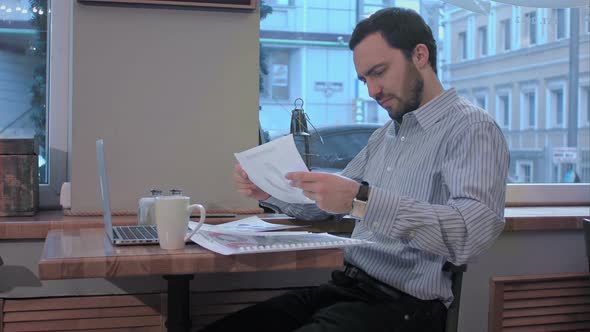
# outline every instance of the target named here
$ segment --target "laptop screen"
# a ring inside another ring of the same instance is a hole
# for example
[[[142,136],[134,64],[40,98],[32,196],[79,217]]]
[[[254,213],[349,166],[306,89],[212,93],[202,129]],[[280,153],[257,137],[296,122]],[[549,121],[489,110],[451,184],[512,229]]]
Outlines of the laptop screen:
[[[106,172],[105,156],[104,151],[104,144],[103,139],[98,139],[96,142],[96,155],[98,166],[98,173],[100,181],[100,189],[104,223],[105,227],[105,231],[107,235],[112,242],[113,239],[112,224],[110,202],[110,193],[108,184],[108,180]]]

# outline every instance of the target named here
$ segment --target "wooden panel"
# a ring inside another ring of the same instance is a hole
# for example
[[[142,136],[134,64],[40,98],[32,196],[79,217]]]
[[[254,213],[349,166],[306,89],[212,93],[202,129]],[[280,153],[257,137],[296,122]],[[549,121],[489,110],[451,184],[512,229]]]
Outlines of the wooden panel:
[[[4,300],[2,299],[0,299],[0,332],[3,332],[3,321],[4,304]]]
[[[590,274],[586,273],[560,274],[504,277],[492,278],[490,292],[489,332],[510,331],[525,331],[529,332],[538,331],[575,331],[588,330],[590,326]]]
[[[136,296],[130,295],[98,296],[30,299],[16,299],[4,300],[3,319],[4,332],[42,331],[46,332],[59,331],[115,331],[119,332],[126,331],[162,331],[162,320],[160,312],[160,294],[144,294]]]
[[[553,324],[546,324],[538,326],[512,327],[503,329],[502,332],[538,332],[565,331],[569,331],[582,332],[590,330],[590,323],[586,322],[579,323]]]
[[[4,307],[4,312],[9,312],[33,310],[70,309],[92,308],[107,307],[116,307],[139,306],[145,305],[159,307],[159,295],[155,294],[141,294],[137,295],[96,296],[78,297],[50,298],[7,300]]]
[[[115,317],[87,319],[74,319],[72,318],[64,320],[34,322],[34,321],[21,322],[5,323],[5,332],[44,332],[68,330],[73,330],[78,329],[87,331],[98,328],[139,327],[160,326],[160,317],[146,316],[137,316],[135,317]]]
[[[512,309],[506,309],[504,312],[503,317],[508,318],[512,317],[535,316],[541,316],[554,314],[567,313],[577,313],[590,312],[590,304],[584,304],[582,305],[556,306],[548,306],[536,308]]]
[[[513,309],[520,308],[537,307],[552,306],[567,305],[586,304],[590,303],[590,298],[583,296],[578,297],[549,298],[527,300],[515,301],[508,302],[504,301],[503,309]]]
[[[73,317],[80,319],[98,317],[115,317],[138,316],[160,315],[159,311],[154,308],[143,306],[139,307],[123,307],[103,308],[81,309],[53,310],[35,311],[34,317],[31,317],[30,312],[23,312],[5,313],[4,318],[4,322],[15,322],[27,320],[36,320],[40,321],[49,320],[70,319]]]

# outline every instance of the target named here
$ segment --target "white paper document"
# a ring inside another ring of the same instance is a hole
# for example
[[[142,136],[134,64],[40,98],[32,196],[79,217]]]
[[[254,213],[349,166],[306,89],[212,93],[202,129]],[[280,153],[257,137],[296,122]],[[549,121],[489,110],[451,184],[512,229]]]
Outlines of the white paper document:
[[[297,226],[295,225],[286,225],[270,223],[263,220],[256,216],[249,217],[234,221],[215,225],[203,224],[202,229],[210,231],[225,232],[255,232],[272,231],[290,229],[294,228],[307,227],[308,225]]]
[[[274,232],[265,232],[262,230],[268,230],[283,229],[291,226],[285,225],[279,225],[269,226],[267,222],[262,221],[263,224],[254,220],[251,228],[240,227],[238,224],[223,227],[224,224],[216,225],[210,225],[204,224],[191,238],[192,241],[207,249],[223,255],[231,255],[264,252],[292,251],[318,249],[335,248],[340,248],[349,246],[368,245],[373,242],[336,236],[325,233],[317,233],[290,231]],[[194,229],[198,224],[193,221],[189,221],[189,228]],[[247,222],[248,217],[238,222]]]
[[[292,135],[288,135],[274,140],[264,144],[242,152],[235,153],[235,156],[251,181],[264,191],[274,197],[288,203],[315,203],[303,195],[302,190],[291,186],[285,176],[288,172],[301,171],[307,172],[308,170],[297,149]]]

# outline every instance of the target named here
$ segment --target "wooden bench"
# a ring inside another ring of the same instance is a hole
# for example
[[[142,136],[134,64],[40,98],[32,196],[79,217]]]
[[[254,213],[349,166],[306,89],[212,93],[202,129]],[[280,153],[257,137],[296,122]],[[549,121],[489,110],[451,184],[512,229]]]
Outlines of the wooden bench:
[[[492,278],[490,284],[490,307],[488,325],[488,332],[514,332],[525,331],[529,332],[542,331],[590,331],[590,273],[561,273],[559,274],[537,275],[498,277]]]

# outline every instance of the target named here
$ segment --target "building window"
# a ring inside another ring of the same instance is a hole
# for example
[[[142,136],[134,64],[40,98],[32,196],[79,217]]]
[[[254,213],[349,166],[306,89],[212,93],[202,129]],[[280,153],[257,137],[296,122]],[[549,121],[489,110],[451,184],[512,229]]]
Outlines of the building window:
[[[503,47],[503,50],[510,50],[511,48],[511,23],[510,19],[506,19],[501,21],[501,39]]]
[[[487,45],[487,28],[486,26],[482,26],[478,28],[479,48],[479,54],[480,56],[484,56],[488,54]]]
[[[535,11],[525,14],[523,22],[522,37],[523,42],[523,46],[528,46],[537,44],[537,16]]]
[[[520,183],[532,183],[533,181],[533,162],[529,160],[517,160],[516,162],[517,176],[517,181]]]
[[[35,137],[39,146],[39,184],[47,184],[49,180],[48,161],[47,105],[48,101],[47,89],[49,80],[47,63],[49,46],[48,23],[48,6],[47,1],[38,1],[38,5],[32,8],[29,1],[8,0],[1,3],[0,12],[0,69],[0,124],[0,138],[29,137]]]
[[[559,9],[554,9],[553,12],[554,17],[555,21],[556,37],[556,39],[562,39],[566,37],[566,22],[565,9],[561,8]]]
[[[358,19],[363,19],[370,16],[370,15],[379,10],[388,7],[394,6],[395,4],[394,0],[359,0],[361,11],[358,13],[362,16]],[[412,8],[418,11],[419,11],[419,8]]]
[[[467,59],[467,45],[466,32],[460,32],[458,35],[459,49],[461,53],[461,58],[462,60]]]
[[[265,0],[265,3],[269,5],[276,6],[286,6],[293,5],[293,1],[295,0]]]
[[[510,98],[509,94],[502,93],[498,95],[497,99],[496,108],[496,120],[500,127],[506,129],[510,129]]]
[[[261,93],[263,98],[279,100],[290,100],[289,85],[289,69],[290,51],[286,50],[269,48],[265,48],[263,52],[265,52],[267,61],[268,74],[264,76],[264,87]]]
[[[564,94],[563,89],[557,89],[551,90],[550,97],[550,114],[552,114],[555,126],[559,127],[563,126],[565,121],[564,108]]]
[[[475,100],[475,104],[479,107],[487,111],[487,97],[484,95],[476,95]]]
[[[586,127],[590,126],[590,86],[580,87],[579,106],[579,127]]]
[[[535,128],[537,121],[537,110],[536,95],[535,91],[527,91],[523,93],[522,100],[522,106],[521,111],[522,119],[521,129]]]

